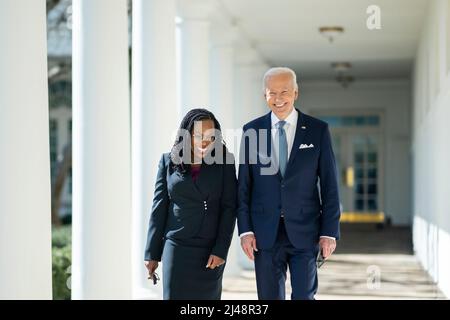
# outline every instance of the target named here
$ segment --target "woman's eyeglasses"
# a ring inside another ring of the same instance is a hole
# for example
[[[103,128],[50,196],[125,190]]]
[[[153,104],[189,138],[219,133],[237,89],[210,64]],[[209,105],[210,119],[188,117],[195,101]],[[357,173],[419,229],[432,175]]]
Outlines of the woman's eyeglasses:
[[[201,141],[210,142],[214,142],[215,140],[215,136],[207,136],[200,134],[193,134],[192,136],[195,141]]]

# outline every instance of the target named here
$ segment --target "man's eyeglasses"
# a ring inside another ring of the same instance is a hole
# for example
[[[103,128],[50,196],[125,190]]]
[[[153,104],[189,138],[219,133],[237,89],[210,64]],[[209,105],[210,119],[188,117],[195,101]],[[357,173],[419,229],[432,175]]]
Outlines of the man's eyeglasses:
[[[154,285],[158,284],[157,283],[157,281],[161,280],[160,279],[157,273],[155,272],[154,271],[152,275],[147,278],[152,280]]]

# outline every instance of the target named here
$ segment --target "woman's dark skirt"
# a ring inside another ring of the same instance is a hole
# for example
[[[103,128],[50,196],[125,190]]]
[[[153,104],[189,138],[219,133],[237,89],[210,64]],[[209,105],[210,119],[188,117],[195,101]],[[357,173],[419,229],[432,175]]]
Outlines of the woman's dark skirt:
[[[163,298],[166,300],[220,300],[221,296],[224,265],[214,269],[206,268],[207,262],[211,252],[214,243],[205,239],[198,239],[180,240],[166,239],[164,248],[162,261],[163,267]]]

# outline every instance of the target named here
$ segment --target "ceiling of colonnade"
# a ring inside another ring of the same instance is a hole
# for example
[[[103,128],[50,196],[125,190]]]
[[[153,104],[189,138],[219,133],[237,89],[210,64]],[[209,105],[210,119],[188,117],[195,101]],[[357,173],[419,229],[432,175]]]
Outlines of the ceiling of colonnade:
[[[368,78],[372,79],[409,77],[423,22],[430,0],[211,0],[219,5],[214,7],[230,20],[236,21],[238,31],[247,41],[251,41],[259,53],[268,64],[289,66],[297,71],[301,79],[334,79],[336,72],[331,67],[332,62],[350,62],[352,67],[349,73],[358,79]],[[49,55],[54,56],[71,56],[71,43],[70,30],[63,25],[57,25],[58,18],[68,16],[71,0],[47,0],[59,4],[49,12]],[[366,10],[369,5],[377,5],[381,10],[381,30],[369,30],[366,25],[367,16]],[[344,32],[331,43],[317,30],[322,26],[343,26]]]
[[[235,18],[239,29],[253,41],[258,51],[270,65],[285,65],[294,68],[303,79],[333,79],[335,72],[329,64],[342,61],[352,63],[351,74],[358,78],[390,78],[409,77],[423,22],[428,6],[428,0],[218,0],[229,16]],[[369,16],[366,12],[368,5],[378,5],[381,10],[381,30],[369,30],[366,25],[366,21]],[[322,26],[341,26],[345,29],[343,34],[338,36],[332,44],[317,30]]]

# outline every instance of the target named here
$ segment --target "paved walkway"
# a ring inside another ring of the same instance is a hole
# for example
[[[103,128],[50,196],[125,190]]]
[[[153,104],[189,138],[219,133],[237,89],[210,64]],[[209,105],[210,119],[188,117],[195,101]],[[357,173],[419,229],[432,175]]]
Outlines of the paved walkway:
[[[412,254],[411,234],[410,229],[388,227],[378,231],[373,225],[343,225],[341,229],[342,239],[338,243],[338,249],[319,271],[319,288],[316,300],[333,299],[445,299],[445,297],[431,280]],[[239,276],[225,278],[223,284],[223,292],[222,299],[257,299],[255,278],[252,270],[242,271]],[[290,285],[287,281],[287,297],[290,297]]]

